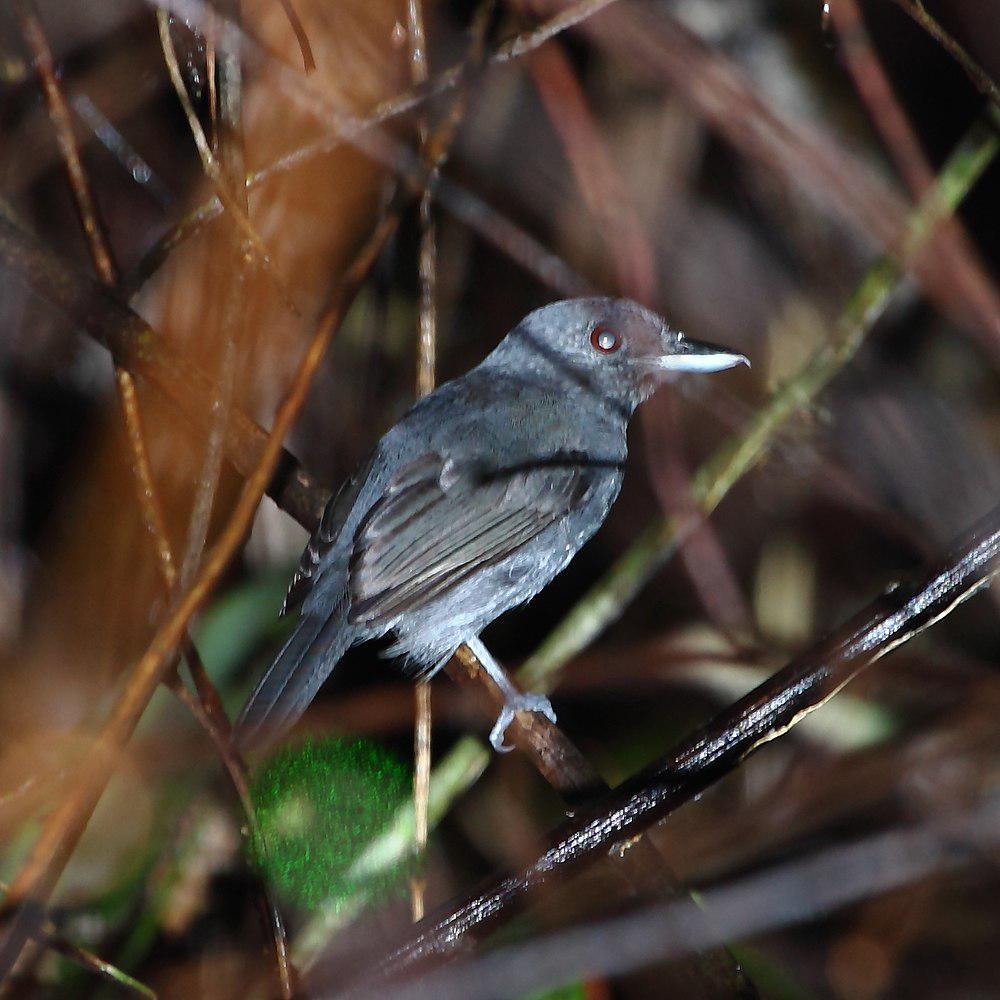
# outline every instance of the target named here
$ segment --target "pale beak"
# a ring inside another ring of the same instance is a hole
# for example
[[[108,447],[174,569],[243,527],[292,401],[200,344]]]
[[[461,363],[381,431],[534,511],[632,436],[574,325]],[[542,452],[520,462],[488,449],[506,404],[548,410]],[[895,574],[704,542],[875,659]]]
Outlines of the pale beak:
[[[750,368],[750,363],[747,357],[710,343],[680,337],[672,348],[671,352],[649,360],[651,367],[658,371],[671,372],[691,372],[706,373],[720,371],[743,364]]]

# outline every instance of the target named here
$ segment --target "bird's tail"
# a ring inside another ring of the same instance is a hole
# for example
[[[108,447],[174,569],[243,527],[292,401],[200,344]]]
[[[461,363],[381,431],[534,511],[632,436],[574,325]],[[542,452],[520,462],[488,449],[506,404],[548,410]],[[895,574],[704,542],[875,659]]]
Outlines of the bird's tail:
[[[304,615],[251,694],[234,727],[234,738],[238,747],[244,750],[269,743],[277,739],[293,725],[312,701],[323,682],[354,640],[353,630],[347,622],[346,608],[338,605],[330,616]]]

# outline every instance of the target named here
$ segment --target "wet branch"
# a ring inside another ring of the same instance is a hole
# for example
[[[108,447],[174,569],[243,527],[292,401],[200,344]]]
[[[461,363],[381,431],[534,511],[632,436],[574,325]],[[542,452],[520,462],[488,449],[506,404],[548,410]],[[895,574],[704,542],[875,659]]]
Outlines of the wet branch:
[[[826,702],[861,671],[937,622],[986,585],[1000,572],[1000,511],[997,507],[956,544],[949,556],[916,579],[889,588],[828,638],[814,646],[688,738],[679,747],[633,776],[594,806],[586,809],[552,833],[549,848],[530,866],[517,873],[497,879],[484,890],[446,909],[445,915],[427,921],[418,934],[391,954],[382,969],[386,976],[398,974],[430,960],[447,957],[473,939],[494,928],[526,904],[529,894],[576,870],[664,818],[733,770],[764,743],[779,737]]]

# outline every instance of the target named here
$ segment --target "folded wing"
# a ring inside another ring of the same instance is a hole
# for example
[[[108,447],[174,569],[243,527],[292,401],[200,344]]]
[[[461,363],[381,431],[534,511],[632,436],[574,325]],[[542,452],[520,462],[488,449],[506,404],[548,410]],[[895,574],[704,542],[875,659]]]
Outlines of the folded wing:
[[[579,502],[588,487],[584,468],[571,461],[538,460],[503,470],[474,462],[457,463],[430,452],[403,468],[365,518],[355,536],[349,572],[350,621],[377,629],[388,625],[402,613],[417,610],[483,568],[502,561],[570,511]]]

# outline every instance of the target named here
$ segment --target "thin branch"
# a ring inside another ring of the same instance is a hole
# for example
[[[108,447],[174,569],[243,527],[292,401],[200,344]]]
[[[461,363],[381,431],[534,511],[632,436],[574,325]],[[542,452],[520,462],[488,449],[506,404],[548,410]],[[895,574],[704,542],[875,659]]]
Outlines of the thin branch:
[[[245,321],[245,280],[252,245],[247,237],[240,238],[238,224],[232,224],[221,235],[221,246],[210,255],[209,267],[216,285],[222,289],[217,307],[213,312],[222,342],[219,360],[219,369],[209,413],[211,421],[191,509],[186,542],[182,552],[179,586],[183,590],[189,585],[204,551],[223,462],[225,432],[235,392],[237,352]],[[213,46],[216,86],[215,90],[217,131],[215,142],[220,180],[231,192],[239,210],[248,219],[249,203],[245,183],[242,119],[242,75],[238,54]],[[225,13],[240,23],[240,1],[232,0],[224,8]],[[188,118],[192,130],[201,128],[196,118]]]
[[[556,42],[536,50],[528,61],[528,69],[546,112],[561,142],[582,198],[600,234],[615,271],[617,291],[650,306],[656,285],[656,261],[653,249],[639,217],[630,191],[616,168],[588,104],[585,94],[561,43]]]
[[[882,256],[870,269],[845,307],[829,342],[821,346],[797,375],[777,389],[742,433],[720,447],[691,479],[691,494],[698,513],[653,520],[629,548],[551,632],[518,673],[520,684],[535,690],[551,691],[563,666],[618,617],[702,517],[710,515],[735,483],[763,459],[776,435],[789,419],[810,406],[829,382],[856,353],[867,334],[886,309],[900,281],[906,261],[926,247],[940,220],[951,215],[1000,149],[1000,138],[990,126],[981,122],[974,125],[946,162],[934,188],[911,216],[899,257]]]
[[[978,91],[1000,109],[1000,88],[975,60],[971,58],[965,50],[940,24],[927,10],[921,0],[894,0],[907,14],[944,48],[961,67]]]
[[[46,918],[32,936],[51,950],[104,979],[121,987],[130,993],[152,1000],[156,1000],[157,995],[152,989],[94,953],[77,945],[61,934],[56,926],[50,919]],[[0,881],[0,893],[8,893],[9,887]]]
[[[279,0],[294,35],[302,57],[304,69],[308,73],[315,71],[316,65],[310,42],[304,27],[290,0]]]
[[[437,253],[435,224],[431,210],[433,177],[429,176],[419,201],[420,242],[418,256],[419,302],[416,390],[418,398],[433,392],[435,382],[436,340],[436,315],[435,306]],[[428,843],[430,778],[432,757],[432,713],[431,688],[428,680],[419,680],[415,686],[414,767],[413,800],[415,825],[414,832],[414,851],[422,861]],[[407,24],[409,36],[411,79],[418,86],[426,82],[429,71],[422,4],[421,0],[407,0]],[[422,918],[425,910],[425,882],[422,872],[411,878],[411,906],[414,923]],[[426,151],[429,134],[426,114],[419,116],[417,131],[421,146]]]
[[[58,82],[52,52],[32,0],[16,0],[16,8],[22,31],[32,55],[33,65],[44,95],[49,116],[69,180],[72,196],[96,270],[102,281],[111,286],[117,282],[117,271],[99,215],[89,180],[83,167],[79,149],[73,130],[71,116]]]
[[[537,995],[581,975],[623,976],[656,963],[667,967],[686,953],[734,939],[745,940],[822,918],[864,901],[960,869],[980,872],[998,844],[1000,802],[989,796],[955,816],[937,816],[860,838],[845,845],[821,848],[706,889],[700,895],[713,920],[693,927],[682,907],[675,903],[649,905],[590,924],[574,926],[469,957],[415,980],[384,984],[378,995],[384,1000],[488,1000],[499,995]]]
[[[584,810],[553,833],[549,848],[532,864],[518,873],[495,880],[483,891],[447,908],[444,916],[426,923],[416,936],[394,951],[382,968],[384,975],[396,975],[432,959],[444,958],[496,925],[526,903],[529,894],[601,856],[615,845],[658,822],[730,772],[762,745],[780,736],[825,703],[861,671],[940,620],[1000,574],[1000,506],[958,542],[949,557],[912,582],[891,587],[834,633],[780,670],[774,676],[682,742],[678,748],[633,776],[598,804]]]
[[[213,151],[190,99],[177,58],[170,32],[170,17],[166,10],[160,8],[157,12],[157,22],[161,45],[169,76],[190,128],[205,173],[216,192],[216,196],[245,236],[265,272],[270,276],[283,302],[295,316],[302,316],[300,311],[289,294],[286,283],[277,272],[267,249],[252,223],[245,207],[246,191],[245,177],[241,177],[236,194],[230,188],[230,182]],[[210,22],[213,28],[218,19],[232,28],[234,21],[213,15]],[[226,39],[233,37],[231,29],[224,34]],[[236,53],[240,50],[236,47],[227,51]],[[227,52],[224,41],[221,48]]]
[[[70,181],[70,185],[97,273],[107,287],[116,287],[118,276],[108,240],[96,211],[96,205],[72,130],[69,113],[55,74],[53,59],[41,22],[28,0],[19,0],[19,12],[25,36],[30,46]],[[169,595],[179,585],[170,541],[150,462],[134,378],[123,366],[115,365],[116,385],[131,453],[133,470],[143,522],[156,548],[157,562]],[[256,824],[251,802],[245,792],[245,780],[238,779],[245,769],[228,740],[229,724],[217,693],[203,665],[187,630],[182,637],[185,656],[205,708],[193,713],[212,735],[224,731],[227,740],[216,741],[252,824]],[[195,555],[200,556],[222,455],[222,444],[228,407],[226,370],[224,365],[222,386],[215,395],[223,398],[222,416],[211,429],[209,453],[217,452],[211,471],[203,472],[202,482],[210,481],[204,529]],[[291,997],[293,991],[283,928],[274,901],[268,898],[269,923],[276,954],[283,996]],[[180,585],[182,589],[191,581],[182,570]],[[226,119],[231,126],[232,102],[230,98]],[[186,692],[175,673],[169,679]],[[235,346],[232,348],[230,368],[235,367]],[[240,155],[238,176],[243,174]],[[222,92],[231,93],[231,85]]]
[[[919,200],[934,183],[934,172],[893,91],[892,86],[875,52],[859,7],[856,0],[835,0],[831,7],[831,15],[841,40],[845,62],[857,89],[889,152],[914,199]],[[948,259],[946,265],[954,279],[959,292],[971,305],[986,328],[1000,324],[1000,298],[959,219],[953,217],[941,222],[935,247],[935,256]]]
[[[350,302],[396,223],[396,217],[388,217],[378,227],[343,278],[339,290],[322,318],[301,362],[255,468],[247,479],[228,525],[206,559],[194,583],[158,630],[146,651],[133,668],[116,703],[81,766],[79,778],[68,795],[47,818],[27,860],[13,882],[6,904],[13,913],[0,949],[0,978],[9,974],[31,931],[38,926],[49,898],[117,764],[125,746],[153,694],[171,667],[175,650],[191,618],[208,600],[249,530],[258,505],[282,455],[282,442],[304,403],[313,376]]]

